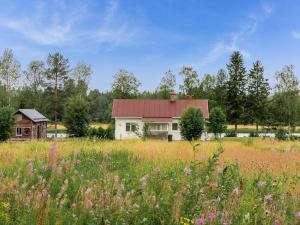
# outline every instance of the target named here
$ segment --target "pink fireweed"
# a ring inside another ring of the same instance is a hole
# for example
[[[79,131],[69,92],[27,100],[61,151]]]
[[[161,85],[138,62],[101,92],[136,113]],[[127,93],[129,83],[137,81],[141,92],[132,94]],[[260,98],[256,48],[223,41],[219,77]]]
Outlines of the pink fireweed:
[[[186,167],[185,169],[184,167],[184,175],[187,176],[191,173],[192,170],[191,169]]]
[[[56,147],[56,142],[53,142],[50,149],[49,156],[49,167],[52,168],[55,166],[55,160],[57,148]]]
[[[296,216],[296,219],[300,220],[300,210],[297,214],[296,212],[295,218]]]
[[[198,225],[204,225],[206,223],[206,219],[203,217],[199,217],[201,218],[197,218],[195,221],[195,224]]]

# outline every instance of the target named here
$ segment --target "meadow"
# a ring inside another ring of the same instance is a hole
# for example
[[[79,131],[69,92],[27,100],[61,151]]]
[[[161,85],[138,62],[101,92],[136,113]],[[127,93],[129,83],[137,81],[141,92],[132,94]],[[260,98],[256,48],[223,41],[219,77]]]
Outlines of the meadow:
[[[107,141],[83,139],[71,139],[55,142],[10,142],[0,144],[0,224],[150,224],[277,224],[300,224],[300,142],[281,142],[269,139],[249,138],[226,138],[222,141],[199,142],[194,152],[191,143],[186,142],[142,141],[137,140],[123,141]]]

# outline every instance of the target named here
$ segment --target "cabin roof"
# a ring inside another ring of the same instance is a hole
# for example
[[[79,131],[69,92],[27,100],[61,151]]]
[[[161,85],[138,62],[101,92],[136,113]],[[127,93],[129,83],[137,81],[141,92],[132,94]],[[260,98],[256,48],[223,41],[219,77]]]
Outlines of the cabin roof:
[[[34,122],[45,122],[50,121],[47,118],[36,110],[34,109],[19,109],[16,113],[20,112],[21,113],[27,117]]]

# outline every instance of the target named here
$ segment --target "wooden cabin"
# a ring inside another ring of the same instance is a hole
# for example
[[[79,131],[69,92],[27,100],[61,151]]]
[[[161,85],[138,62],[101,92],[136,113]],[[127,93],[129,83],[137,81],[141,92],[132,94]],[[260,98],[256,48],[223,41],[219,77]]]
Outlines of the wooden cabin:
[[[47,137],[47,123],[49,120],[44,116],[34,109],[20,109],[15,113],[16,119],[16,123],[15,128],[11,136],[12,141],[13,140],[23,140],[42,139],[46,139]]]

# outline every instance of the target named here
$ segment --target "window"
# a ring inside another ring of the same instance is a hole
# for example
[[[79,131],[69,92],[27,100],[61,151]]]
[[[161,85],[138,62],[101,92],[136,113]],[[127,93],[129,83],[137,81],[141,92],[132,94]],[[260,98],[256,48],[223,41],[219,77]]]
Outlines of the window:
[[[177,131],[178,129],[178,123],[172,123],[172,129],[173,131]]]
[[[135,132],[136,130],[136,124],[132,123],[126,123],[126,131],[128,132],[132,131],[130,132]]]
[[[150,125],[150,130],[153,131],[167,131],[168,129],[168,124],[153,123],[151,124]]]
[[[22,128],[16,128],[16,136],[22,136]]]
[[[130,123],[126,123],[126,131],[130,132],[128,131],[130,131],[130,126],[131,128]]]
[[[136,131],[136,125],[135,124],[131,124],[131,131],[134,132]]]

